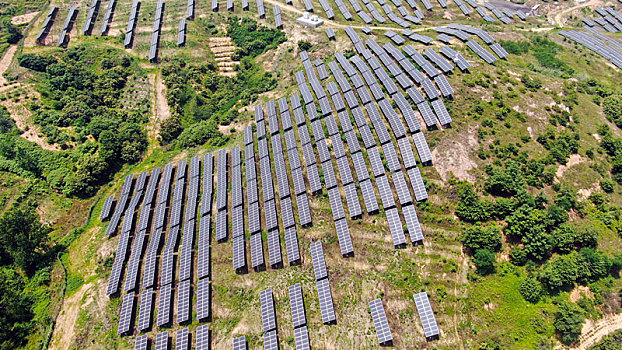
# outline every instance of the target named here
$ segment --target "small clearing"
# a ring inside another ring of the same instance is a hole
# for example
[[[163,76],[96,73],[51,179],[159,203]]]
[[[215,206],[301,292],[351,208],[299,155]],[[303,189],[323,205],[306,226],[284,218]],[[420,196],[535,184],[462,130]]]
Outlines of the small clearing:
[[[72,295],[64,299],[60,314],[57,317],[51,343],[49,349],[69,349],[74,338],[75,328],[84,298],[85,294],[94,286],[92,282],[84,285]]]
[[[571,154],[568,161],[565,165],[560,165],[557,170],[555,176],[556,180],[560,180],[563,176],[565,171],[570,168],[574,166],[582,163],[586,161],[588,159],[583,157],[578,154]]]
[[[235,52],[235,45],[230,37],[212,37],[208,39],[208,46],[215,56],[215,58],[218,68],[219,75],[224,76],[236,76],[235,66],[241,63],[232,59],[232,56]]]
[[[20,25],[28,23],[33,19],[40,13],[38,12],[30,12],[32,13],[28,13],[12,17],[11,22],[14,25]]]
[[[35,143],[42,148],[48,150],[57,151],[62,150],[58,144],[49,144],[46,139],[42,134],[38,125],[33,124],[31,121],[31,112],[27,107],[25,101],[20,100],[16,102],[11,99],[7,99],[1,103],[4,107],[6,107],[9,113],[14,120],[18,128],[24,132],[20,136],[27,140]],[[34,91],[29,91],[26,93],[33,95],[38,99],[41,97]]]
[[[17,50],[17,45],[11,45],[0,60],[0,85],[3,85],[8,83],[8,82],[4,76],[4,74],[9,67],[12,61]]]
[[[476,129],[472,129],[462,138],[457,138],[441,137],[442,141],[432,151],[432,156],[434,165],[444,183],[450,178],[451,174],[460,180],[464,180],[472,182],[476,179],[468,172],[477,167],[477,163],[469,157],[470,151],[478,149],[478,143],[476,133]]]

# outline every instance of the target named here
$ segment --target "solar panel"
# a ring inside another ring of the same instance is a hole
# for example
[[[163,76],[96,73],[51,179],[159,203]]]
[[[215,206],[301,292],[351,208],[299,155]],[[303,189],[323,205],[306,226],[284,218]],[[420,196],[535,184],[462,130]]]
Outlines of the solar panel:
[[[300,282],[289,287],[289,295],[290,303],[292,318],[292,324],[294,328],[306,325],[306,318],[302,287]]]
[[[427,199],[428,197],[427,191],[419,170],[417,167],[412,169],[408,170],[408,174],[409,178],[414,190],[415,198],[417,201],[421,201]]]
[[[218,242],[220,242],[226,240],[228,235],[228,227],[227,212],[224,210],[217,212],[216,221],[216,228],[215,237]]]
[[[294,331],[294,337],[296,346],[296,350],[309,350],[311,349],[309,341],[309,338],[307,326],[302,326],[304,327],[295,328]]]
[[[311,243],[310,247],[314,270],[315,277],[317,281],[328,277],[324,253],[321,241],[317,241],[312,243]]]
[[[386,160],[389,170],[392,172],[400,171],[401,169],[401,165],[396,152],[395,148],[392,143],[387,143],[382,146],[385,160]]]
[[[371,310],[372,319],[375,327],[379,343],[384,344],[392,342],[393,339],[386,315],[381,299],[377,299],[370,302],[369,306]]]
[[[360,145],[358,139],[354,130],[349,130],[351,131],[345,132],[345,136],[347,144],[348,144],[349,152],[353,154],[358,152],[361,150]]]
[[[211,223],[210,216],[208,215],[200,218],[199,229],[198,247],[197,270],[197,277],[201,279],[209,276],[210,270],[210,245],[210,233]]]
[[[272,289],[266,289],[260,292],[261,313],[262,317],[263,332],[268,332],[276,329],[276,316],[273,295]]]
[[[165,332],[158,333],[156,336],[155,346],[155,350],[168,350],[170,341],[169,340],[169,336],[168,331],[163,331]]]
[[[335,175],[333,166],[331,161],[329,160],[326,161],[322,163],[322,167],[324,178],[325,184],[327,189],[330,189],[337,186],[337,181]]]
[[[248,177],[246,186],[247,192],[247,202],[251,204],[257,202],[259,198],[258,195],[258,188],[257,179],[255,178],[248,180]]]
[[[416,161],[412,147],[411,143],[407,137],[405,137],[398,140],[398,144],[404,165],[407,170],[415,166],[416,166]]]
[[[190,321],[191,319],[190,311],[191,305],[190,306],[191,299],[190,290],[191,280],[185,280],[180,282],[178,286],[177,313],[177,323],[182,324]]]
[[[135,296],[135,292],[131,292],[124,295],[122,304],[120,312],[118,330],[116,335],[123,335],[129,333],[131,329],[134,309]]]
[[[176,332],[176,340],[175,349],[178,350],[189,350],[190,348],[190,335],[189,330],[188,328],[184,328],[179,330]]]
[[[273,199],[264,203],[264,212],[266,220],[266,230],[270,231],[271,230],[278,228],[277,214],[276,209],[275,200]]]
[[[284,233],[286,245],[286,250],[288,258],[290,265],[296,264],[300,262],[300,254],[297,235],[296,227],[294,226],[285,229],[285,233]]]
[[[111,214],[111,209],[114,202],[114,195],[111,195],[105,199],[100,216],[100,221],[104,221],[109,219]]]
[[[288,198],[283,198],[280,203],[281,208],[281,212],[280,212],[283,225],[284,228],[288,228],[294,226],[295,226],[295,220],[294,218],[292,202],[290,197],[286,197]]]
[[[303,193],[306,193],[306,186],[304,180],[304,176],[301,168],[299,166],[298,168],[294,168],[291,173],[292,173],[292,177],[294,186],[294,191],[296,195]]]
[[[346,196],[346,200],[348,208],[349,215],[351,219],[361,218],[362,212],[359,200],[357,193],[355,183],[351,183],[346,185],[344,189]]]
[[[387,219],[389,228],[393,242],[394,246],[400,246],[406,243],[403,227],[397,208],[392,208],[385,211]]]
[[[135,350],[146,350],[148,349],[149,341],[148,335],[144,335],[137,337],[135,341]]]
[[[367,150],[369,160],[370,160],[372,171],[375,177],[377,177],[385,174],[384,166],[381,159],[379,151],[377,147],[372,147]]]
[[[153,296],[153,291],[150,287],[141,291],[140,304],[140,309],[139,313],[137,330],[140,332],[146,331],[151,328],[152,318]]]
[[[337,159],[337,162],[339,170],[341,180],[343,185],[351,184],[353,181],[353,179],[351,171],[347,157],[343,156]]]
[[[432,163],[432,156],[427,142],[422,132],[420,132],[412,135],[416,147],[418,152],[420,161],[425,164],[426,163]]]
[[[280,243],[280,239],[278,229],[274,229],[269,231],[267,237],[268,241],[268,245],[269,259],[270,264],[273,268],[282,264],[282,256]]]
[[[318,169],[316,164],[312,164],[307,166],[307,175],[309,182],[310,189],[313,194],[318,193],[322,191],[322,186],[320,180]]]
[[[413,295],[417,309],[418,313],[420,317],[426,338],[437,336],[440,334],[436,320],[432,309],[430,303],[429,298],[426,292],[421,292]]]
[[[347,256],[353,254],[353,246],[349,229],[347,222],[345,218],[335,221],[336,230],[340,247],[340,249],[342,256]]]
[[[299,220],[301,227],[307,227],[312,225],[312,221],[310,209],[308,201],[307,193],[302,193],[297,196],[297,203]]]
[[[403,172],[396,172],[390,176],[392,176],[393,183],[396,189],[399,201],[402,206],[407,204],[412,203],[412,199],[409,188],[406,182]]]
[[[171,320],[171,316],[172,292],[172,284],[167,284],[160,288],[158,305],[157,320],[156,325],[160,327],[170,324]]]
[[[330,189],[329,188],[328,193],[329,199],[331,207],[332,214],[335,221],[344,218],[345,216],[344,210],[339,191],[338,187],[334,187]]]
[[[213,181],[213,154],[209,153],[205,155],[203,165],[204,163],[203,172],[203,191],[201,203],[201,215],[205,215],[211,212],[212,199]]]
[[[266,157],[260,160],[260,171],[263,189],[263,197],[264,201],[268,201],[274,199],[275,196],[274,191],[274,186],[272,180],[272,176],[270,158]]]
[[[211,299],[210,296],[210,282],[207,278],[205,279],[200,279],[197,283],[197,309],[196,313],[198,321],[203,321],[209,319],[211,311],[210,304]]]
[[[233,237],[233,266],[234,270],[238,271],[242,270],[246,268],[246,254],[245,239],[244,235],[240,235],[242,236]]]
[[[368,125],[361,125],[363,126],[359,126],[359,132],[361,137],[363,141],[363,143],[366,149],[370,149],[377,145],[376,141],[374,138]]]
[[[331,136],[331,145],[336,158],[338,159],[344,157],[345,155],[345,148],[342,140],[340,134],[336,134]]]
[[[444,104],[442,100],[441,99],[437,99],[433,101],[432,100],[431,104],[439,120],[441,125],[445,126],[449,125],[452,121],[451,117],[446,109]]]
[[[264,349],[267,350],[277,350],[279,349],[277,333],[276,330],[274,330],[264,334]]]
[[[198,350],[209,350],[210,348],[210,338],[209,327],[208,323],[200,326],[199,325],[196,329],[196,345],[195,349]]]
[[[415,243],[424,240],[423,234],[416,212],[414,205],[408,205],[401,208],[403,212],[406,225],[411,241],[411,242]]]
[[[240,336],[233,339],[233,350],[247,350],[247,344],[246,337],[244,336]]]
[[[380,195],[382,201],[383,207],[386,210],[395,206],[395,203],[392,191],[386,175],[376,177],[376,182]]]
[[[316,282],[316,286],[318,291],[319,301],[322,319],[323,323],[328,324],[335,323],[336,319],[332,297],[332,295],[328,279],[326,278]]]
[[[171,250],[165,249],[161,257],[161,275],[162,275],[160,284],[164,285],[168,285],[172,283],[173,279],[173,272],[175,267],[174,264],[174,253],[172,249]]]
[[[258,268],[264,265],[264,261],[263,244],[261,234],[262,233],[252,234],[250,239],[251,247],[251,264],[253,268]]]
[[[311,123],[312,127],[313,135],[316,141],[319,141],[325,138],[325,135],[323,127],[321,122],[318,118]]]

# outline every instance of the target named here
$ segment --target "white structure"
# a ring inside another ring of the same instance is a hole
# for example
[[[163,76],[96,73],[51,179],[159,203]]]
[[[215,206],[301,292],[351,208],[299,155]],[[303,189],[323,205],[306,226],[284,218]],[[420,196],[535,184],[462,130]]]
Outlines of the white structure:
[[[296,21],[298,23],[308,27],[315,28],[319,27],[320,26],[324,23],[317,15],[311,15],[307,12],[304,12],[303,16],[298,18]]]

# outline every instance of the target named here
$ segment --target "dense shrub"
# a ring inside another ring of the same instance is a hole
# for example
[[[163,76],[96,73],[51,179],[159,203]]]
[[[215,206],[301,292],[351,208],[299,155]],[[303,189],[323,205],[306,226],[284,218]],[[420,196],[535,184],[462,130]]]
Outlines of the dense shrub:
[[[564,301],[557,305],[558,309],[554,316],[554,326],[557,334],[560,336],[562,343],[569,345],[578,339],[581,334],[582,327],[585,319],[584,313],[577,305]]]
[[[478,249],[473,256],[473,260],[477,267],[477,273],[481,275],[487,275],[495,272],[495,261],[496,261],[494,253],[487,249]]]
[[[29,53],[25,54],[19,55],[17,59],[20,66],[37,71],[42,72],[46,71],[47,67],[58,62],[56,58],[50,55],[44,55]]]
[[[465,229],[462,235],[463,245],[474,252],[480,249],[486,249],[490,251],[498,251],[501,245],[501,238],[502,238],[500,230],[496,227],[492,227],[484,228],[480,226],[476,226]]]
[[[522,295],[525,300],[531,303],[536,303],[539,301],[543,291],[541,286],[539,282],[535,279],[531,277],[526,277],[521,283],[519,289],[520,294]]]

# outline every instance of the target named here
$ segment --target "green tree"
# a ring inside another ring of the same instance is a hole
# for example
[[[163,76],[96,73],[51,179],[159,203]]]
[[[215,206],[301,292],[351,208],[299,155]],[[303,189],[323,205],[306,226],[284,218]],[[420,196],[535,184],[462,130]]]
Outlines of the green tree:
[[[24,285],[23,279],[13,268],[1,267],[0,273],[0,349],[12,349],[19,348],[27,334],[31,331],[28,321],[32,319],[31,307],[31,302],[27,294],[23,293]]]
[[[526,205],[523,205],[516,210],[513,215],[506,217],[507,226],[505,232],[510,235],[519,237],[524,244],[526,254],[537,260],[542,260],[548,256],[552,245],[550,236],[547,230],[550,224],[549,219],[545,211],[539,210]]]
[[[540,281],[546,289],[552,292],[557,292],[564,289],[570,289],[578,278],[579,274],[577,260],[577,253],[574,252],[568,255],[556,256],[546,263],[539,274],[539,279]]]
[[[162,122],[160,133],[161,138],[163,144],[167,144],[171,142],[179,136],[183,130],[183,128],[179,116],[171,116]]]
[[[617,123],[618,120],[622,118],[622,95],[618,94],[614,94],[604,98],[602,103],[603,111],[605,115],[608,119]]]
[[[480,226],[468,227],[463,233],[462,238],[463,244],[472,251],[474,252],[480,249],[487,249],[490,251],[498,251],[501,245],[501,240],[502,236],[500,230],[496,227],[492,227],[484,228]]]
[[[481,275],[487,275],[495,272],[495,262],[496,261],[494,253],[487,249],[478,249],[473,256],[473,260],[477,267],[477,273]]]
[[[560,337],[562,343],[569,345],[578,339],[581,334],[582,327],[585,320],[584,312],[576,305],[566,301],[557,304],[558,309],[554,316],[554,325],[556,332]]]
[[[14,207],[5,213],[0,217],[0,241],[3,242],[0,248],[0,254],[3,258],[7,257],[18,266],[28,272],[32,272],[34,267],[38,264],[46,246],[47,236],[50,231],[50,229],[39,222],[39,217],[35,211],[31,208],[22,209]]]
[[[525,300],[531,303],[536,303],[539,301],[543,291],[541,286],[539,282],[535,278],[531,277],[527,277],[520,283],[519,291]]]

